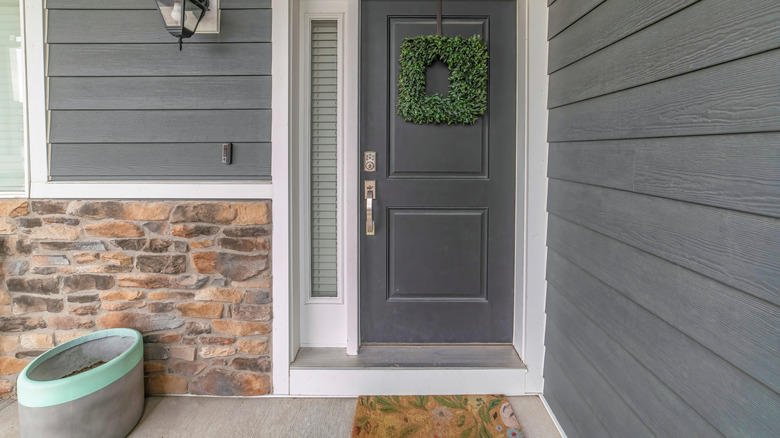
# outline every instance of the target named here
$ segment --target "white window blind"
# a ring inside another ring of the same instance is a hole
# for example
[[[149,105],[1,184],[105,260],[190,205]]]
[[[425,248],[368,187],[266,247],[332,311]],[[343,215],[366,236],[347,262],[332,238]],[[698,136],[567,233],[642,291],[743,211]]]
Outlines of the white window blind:
[[[0,0],[0,192],[10,192],[23,191],[25,178],[24,161],[24,148],[23,105],[25,94],[23,89],[24,61],[21,32],[19,0]]]
[[[317,20],[312,22],[311,37],[311,124],[310,128],[311,160],[311,244],[312,252],[311,297],[337,297],[337,195],[338,182],[337,165],[338,71],[337,64],[338,31],[337,20]]]

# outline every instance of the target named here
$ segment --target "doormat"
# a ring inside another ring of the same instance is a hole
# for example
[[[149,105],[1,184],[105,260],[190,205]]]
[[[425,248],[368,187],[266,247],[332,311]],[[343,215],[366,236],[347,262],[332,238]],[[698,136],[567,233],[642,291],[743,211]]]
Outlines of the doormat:
[[[353,424],[352,437],[404,438],[520,438],[524,436],[510,404],[504,395],[450,395],[446,396],[361,396],[358,400]]]

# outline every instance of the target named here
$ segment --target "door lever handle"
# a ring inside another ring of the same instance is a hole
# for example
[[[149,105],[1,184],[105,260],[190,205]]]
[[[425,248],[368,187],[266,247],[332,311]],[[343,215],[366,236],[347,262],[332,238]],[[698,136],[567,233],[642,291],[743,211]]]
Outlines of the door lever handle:
[[[371,236],[375,235],[375,225],[373,215],[373,200],[376,199],[376,194],[375,181],[370,180],[366,180],[364,188],[364,196],[366,200],[366,235]]]

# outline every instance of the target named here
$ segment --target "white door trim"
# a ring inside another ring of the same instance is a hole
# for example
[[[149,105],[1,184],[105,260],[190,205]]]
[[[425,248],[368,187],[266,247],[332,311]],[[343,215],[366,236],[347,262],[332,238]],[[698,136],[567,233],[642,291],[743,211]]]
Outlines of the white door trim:
[[[545,350],[544,343],[546,319],[545,308],[547,285],[546,281],[547,239],[547,164],[548,152],[547,133],[548,117],[547,104],[548,82],[547,68],[548,52],[547,33],[548,11],[547,2],[538,0],[519,0],[525,15],[517,17],[525,23],[526,33],[524,41],[525,51],[525,81],[521,85],[525,87],[525,180],[525,227],[524,282],[520,291],[525,305],[521,316],[523,330],[522,343],[518,352],[527,366],[526,389],[527,393],[542,393],[544,385],[543,373]]]
[[[525,35],[518,35],[518,158],[516,201],[516,308],[514,345],[527,367],[523,379],[523,393],[542,393],[543,382],[546,282],[545,278],[547,217],[546,209],[547,189],[547,72],[547,3],[535,0],[518,0],[518,24],[525,24]],[[344,215],[344,250],[340,257],[344,270],[343,291],[346,320],[346,353],[356,355],[359,346],[358,267],[358,238],[360,201],[357,196],[359,170],[358,166],[359,44],[359,20],[360,0],[315,0],[319,4],[334,8],[332,12],[344,12],[344,157],[343,175]],[[277,373],[283,373],[291,379],[286,393],[313,394],[314,387],[301,393],[301,389],[313,384],[311,373],[303,374],[296,370],[291,373],[289,365],[300,346],[301,315],[299,290],[285,283],[283,289],[277,276],[278,265],[288,261],[286,252],[283,260],[275,249],[274,256],[274,375],[275,393],[282,394],[282,388],[277,385]],[[289,0],[273,0],[274,14],[274,67],[279,67],[275,57],[281,53],[293,59],[297,54],[298,43],[288,47],[285,38],[284,53],[277,50],[277,32],[287,38],[290,26],[296,28],[301,0],[292,0],[293,5],[288,10]],[[393,386],[397,383],[398,370],[375,370],[370,376]],[[274,188],[287,181],[288,173],[280,174],[274,166]],[[277,20],[277,3],[284,7],[288,20]],[[274,198],[274,211],[278,213],[283,195],[280,191]],[[297,194],[285,185],[286,199],[297,199]],[[293,141],[297,135],[294,119],[288,127]],[[288,335],[277,339],[276,330],[284,329],[287,322]],[[343,395],[338,386],[326,385],[333,390],[328,395]],[[276,304],[292,313],[281,315],[277,312]],[[296,212],[285,209],[283,213],[288,221]],[[273,113],[276,127],[280,110],[275,105]],[[297,69],[282,73],[296,79]],[[274,155],[290,151],[281,150],[274,144]],[[284,266],[284,272],[289,275],[291,266]],[[291,96],[297,93],[284,88]],[[274,216],[275,231],[279,223]],[[283,321],[278,317],[290,315]],[[286,340],[283,347],[277,343]],[[356,375],[347,378],[360,378]]]
[[[291,30],[290,17],[290,0],[272,0],[272,175],[273,179],[272,224],[272,278],[273,304],[272,339],[272,381],[274,394],[289,394],[289,366],[299,348],[294,341],[293,330],[299,323],[291,312],[290,259],[291,236],[290,229],[290,119],[290,103],[291,95],[289,74],[291,55],[290,34]]]

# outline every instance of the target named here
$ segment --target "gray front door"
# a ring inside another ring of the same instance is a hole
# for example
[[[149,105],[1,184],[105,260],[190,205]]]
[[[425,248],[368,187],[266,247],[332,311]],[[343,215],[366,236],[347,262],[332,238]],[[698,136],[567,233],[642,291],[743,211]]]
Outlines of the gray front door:
[[[514,296],[516,125],[516,5],[514,0],[469,1],[444,0],[443,35],[448,36],[481,34],[489,48],[488,110],[474,125],[418,125],[404,121],[396,112],[399,47],[406,36],[436,34],[436,2],[432,0],[407,1],[363,0],[361,14],[361,83],[360,110],[361,170],[364,151],[377,152],[376,172],[361,172],[360,303],[361,343],[508,343],[512,341]],[[446,67],[439,62],[428,69],[426,88],[431,92],[446,92],[449,83]],[[376,234],[366,235],[367,204],[363,189],[365,180],[376,180],[376,198],[372,205]]]

